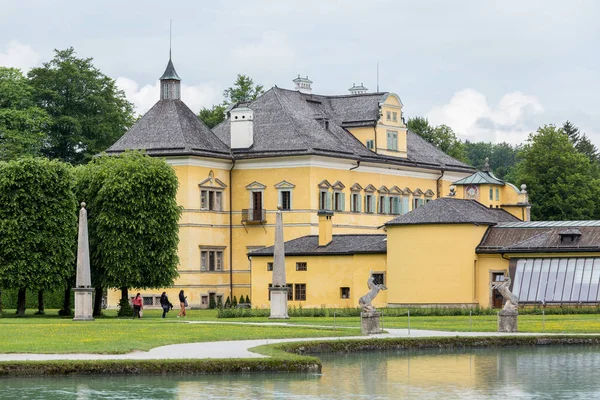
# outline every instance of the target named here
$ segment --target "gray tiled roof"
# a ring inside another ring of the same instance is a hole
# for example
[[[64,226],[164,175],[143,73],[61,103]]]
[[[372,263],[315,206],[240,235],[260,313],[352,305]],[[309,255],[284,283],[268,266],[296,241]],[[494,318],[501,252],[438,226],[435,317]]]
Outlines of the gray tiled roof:
[[[450,198],[441,198],[429,202],[423,206],[398,217],[386,223],[385,226],[404,225],[437,224],[465,224],[488,225],[494,225],[500,222],[520,221],[515,217],[502,209],[496,209],[488,208],[482,204],[474,200]]]
[[[325,246],[320,247],[318,244],[319,239],[318,235],[313,235],[305,236],[285,242],[285,256],[304,255],[320,255],[324,254],[331,255],[348,255],[366,253],[380,253],[385,254],[387,251],[387,242],[386,235],[382,234],[346,234],[344,235],[332,235],[332,242]],[[250,256],[272,256],[274,247],[272,246],[249,253]]]
[[[505,181],[501,180],[494,176],[492,172],[488,171],[478,171],[473,174],[467,177],[454,182],[455,185],[485,184],[498,185],[505,185]]]
[[[379,117],[379,105],[388,93],[378,93],[337,96],[327,96],[308,94],[274,87],[254,101],[243,105],[254,110],[253,130],[254,134],[254,143],[250,148],[232,150],[235,158],[254,158],[312,154],[352,159],[371,162],[418,167],[440,168],[471,173],[475,169],[449,156],[414,133],[408,131],[407,142],[407,158],[393,157],[378,154],[369,150],[345,128],[351,126],[374,126]],[[230,121],[227,120],[212,129],[223,143],[230,144]],[[328,129],[324,124],[328,120]]]
[[[523,223],[523,227],[514,227],[515,224],[501,224],[489,228],[481,243],[477,248],[477,253],[520,253],[543,252],[567,252],[600,251],[600,226],[587,226],[571,225],[572,235],[577,236],[574,242],[567,241],[561,242],[561,234],[565,235],[565,226],[527,227],[529,223]]]
[[[149,155],[195,155],[230,159],[231,155],[228,147],[224,145],[206,125],[180,100],[159,100],[132,128],[107,150],[107,153],[118,153],[129,149],[133,150],[144,149]]]

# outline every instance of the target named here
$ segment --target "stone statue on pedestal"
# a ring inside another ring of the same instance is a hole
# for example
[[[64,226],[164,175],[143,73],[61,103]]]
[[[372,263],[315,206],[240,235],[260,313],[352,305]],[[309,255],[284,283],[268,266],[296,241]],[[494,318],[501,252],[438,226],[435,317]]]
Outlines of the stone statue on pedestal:
[[[518,328],[518,308],[519,298],[509,290],[511,283],[511,277],[506,277],[502,282],[494,282],[492,285],[492,289],[498,290],[505,300],[505,304],[502,310],[498,314],[498,332],[505,332],[510,333],[517,332]]]
[[[362,308],[361,317],[361,330],[363,334],[377,334],[382,332],[380,328],[380,319],[381,313],[378,312],[372,304],[372,302],[377,295],[382,290],[387,290],[386,286],[382,284],[377,284],[375,283],[373,274],[371,273],[367,282],[369,292],[360,298],[358,302],[359,306]]]

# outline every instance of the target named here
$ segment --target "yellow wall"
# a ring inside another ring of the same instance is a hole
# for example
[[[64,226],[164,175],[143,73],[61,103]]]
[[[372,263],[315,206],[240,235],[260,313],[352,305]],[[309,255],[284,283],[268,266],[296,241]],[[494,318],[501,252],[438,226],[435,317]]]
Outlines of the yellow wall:
[[[393,289],[389,291],[388,300],[389,304],[437,304],[470,305],[475,303],[475,278],[476,258],[475,249],[488,226],[460,225],[448,225],[405,225],[388,227],[388,286]]]
[[[288,306],[317,307],[323,306],[334,308],[358,307],[358,299],[368,292],[367,281],[371,272],[386,272],[386,254],[360,254],[355,255],[307,256],[289,256],[285,257],[286,269],[286,280],[288,284],[306,283],[306,301],[288,301]],[[268,286],[272,279],[272,272],[267,270],[267,262],[273,262],[273,256],[252,256],[252,293],[251,298],[254,307],[268,308],[270,304],[268,298]],[[381,291],[373,302],[376,308],[387,305],[387,291]],[[350,287],[350,299],[341,298],[341,287]],[[307,271],[296,271],[296,262],[307,262]]]

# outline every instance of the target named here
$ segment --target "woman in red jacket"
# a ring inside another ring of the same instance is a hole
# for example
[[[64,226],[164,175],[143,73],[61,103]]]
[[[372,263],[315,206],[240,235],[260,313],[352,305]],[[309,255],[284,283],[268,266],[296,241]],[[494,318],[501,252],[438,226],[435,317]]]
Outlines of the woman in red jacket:
[[[132,300],[134,312],[133,315],[133,318],[137,317],[136,316],[141,319],[141,311],[143,308],[143,300],[139,293],[137,293],[136,297]]]

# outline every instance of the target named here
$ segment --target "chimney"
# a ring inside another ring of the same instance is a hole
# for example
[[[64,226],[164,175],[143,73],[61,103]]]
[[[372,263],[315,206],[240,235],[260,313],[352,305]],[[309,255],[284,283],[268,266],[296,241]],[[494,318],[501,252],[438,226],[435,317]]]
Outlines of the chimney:
[[[304,78],[301,78],[299,74],[298,77],[292,81],[295,83],[295,90],[299,91],[301,93],[307,94],[311,94],[312,92],[311,84],[313,83],[312,81],[308,79],[308,75]]]
[[[347,90],[349,90],[351,94],[355,95],[356,94],[363,94],[368,92],[368,89],[361,83],[358,87],[354,82],[352,87]]]
[[[251,147],[253,144],[253,112],[250,108],[244,107],[239,107],[230,110],[230,147],[233,149],[243,149]]]
[[[334,213],[328,210],[319,210],[317,216],[318,214],[319,226],[319,246],[325,246],[331,243],[332,239],[332,217]]]

